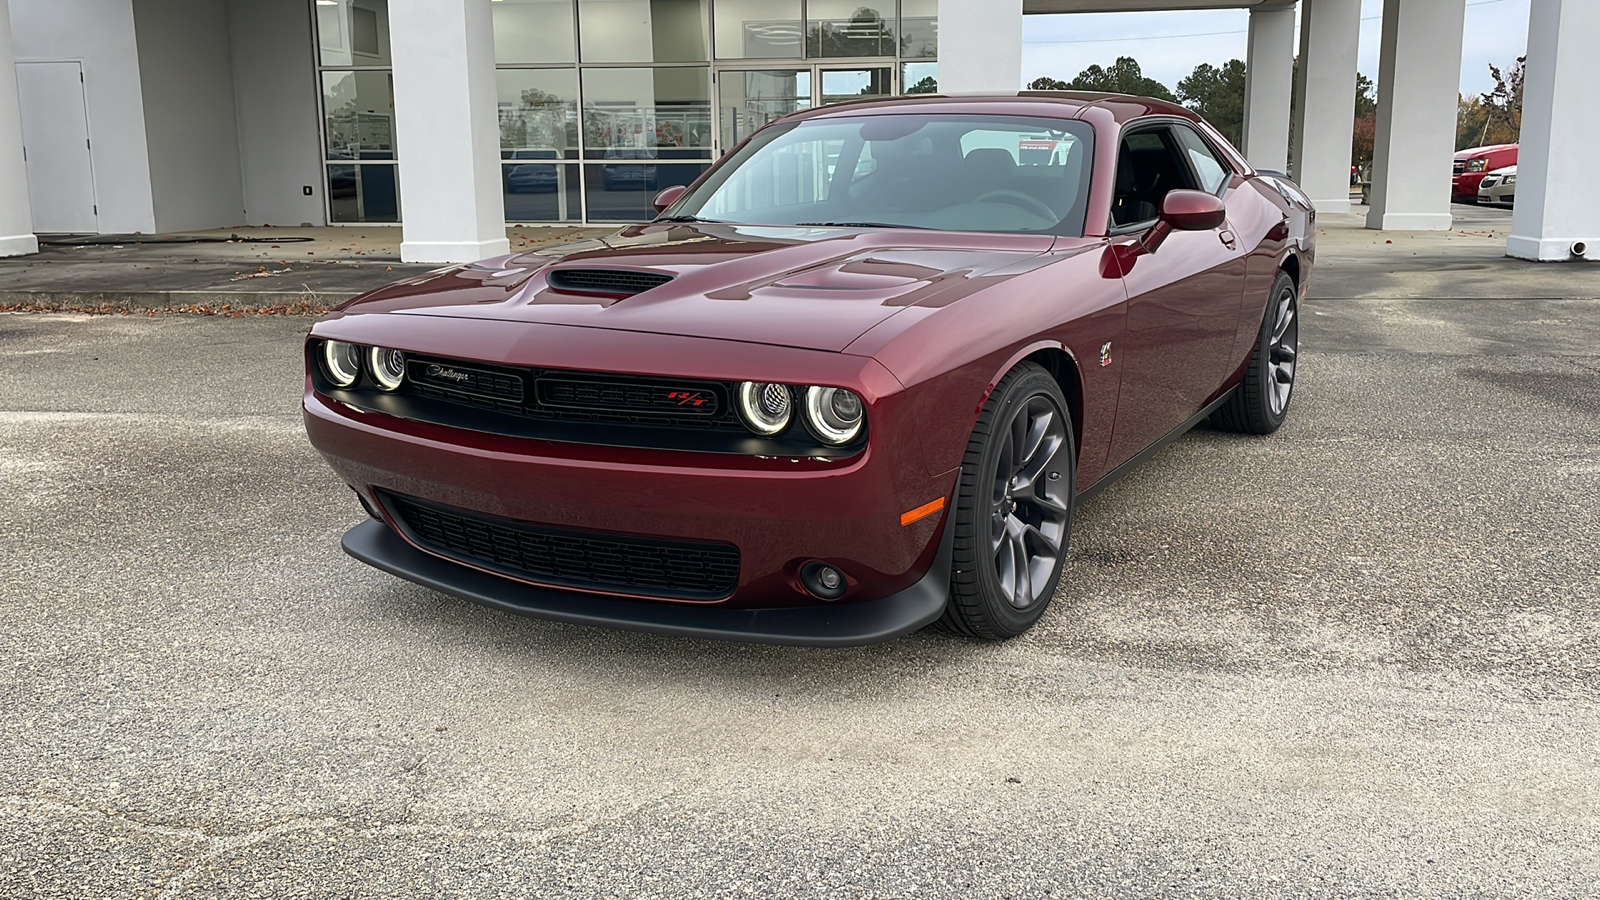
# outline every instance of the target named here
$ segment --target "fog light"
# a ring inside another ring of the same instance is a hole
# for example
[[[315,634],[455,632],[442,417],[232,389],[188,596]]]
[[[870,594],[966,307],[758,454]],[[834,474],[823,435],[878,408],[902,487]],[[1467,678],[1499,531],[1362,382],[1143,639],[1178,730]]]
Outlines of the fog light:
[[[834,566],[818,561],[812,561],[801,567],[800,576],[801,581],[806,590],[821,599],[832,600],[843,596],[848,586],[847,580],[842,572]]]

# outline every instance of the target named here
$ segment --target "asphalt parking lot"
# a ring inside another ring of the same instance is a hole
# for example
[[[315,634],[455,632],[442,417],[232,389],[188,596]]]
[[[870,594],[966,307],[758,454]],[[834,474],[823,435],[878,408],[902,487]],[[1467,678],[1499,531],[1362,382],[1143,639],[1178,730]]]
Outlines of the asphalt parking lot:
[[[735,645],[583,629],[500,614],[396,580],[344,557],[337,538],[363,514],[305,441],[297,410],[304,318],[0,314],[0,891],[4,897],[1592,897],[1600,880],[1600,284],[1593,265],[1537,266],[1498,258],[1509,213],[1464,209],[1460,232],[1415,238],[1358,231],[1332,215],[1304,324],[1301,379],[1287,427],[1265,440],[1198,430],[1080,509],[1063,592],[1034,632],[999,646],[927,632],[878,647],[831,651]]]

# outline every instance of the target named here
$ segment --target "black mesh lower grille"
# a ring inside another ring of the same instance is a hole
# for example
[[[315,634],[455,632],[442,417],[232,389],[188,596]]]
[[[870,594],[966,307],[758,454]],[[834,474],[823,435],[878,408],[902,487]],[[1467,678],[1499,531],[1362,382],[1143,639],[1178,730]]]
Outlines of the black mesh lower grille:
[[[625,537],[533,526],[426,503],[380,491],[385,506],[419,544],[440,554],[533,581],[553,585],[677,599],[712,600],[727,597],[736,587],[740,569],[740,551],[732,545]]]

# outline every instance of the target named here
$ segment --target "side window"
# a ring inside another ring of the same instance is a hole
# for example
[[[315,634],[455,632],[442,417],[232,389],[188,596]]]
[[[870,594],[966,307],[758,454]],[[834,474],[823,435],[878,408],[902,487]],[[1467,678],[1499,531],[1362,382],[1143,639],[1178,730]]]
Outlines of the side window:
[[[1217,193],[1228,180],[1229,174],[1228,167],[1218,160],[1214,152],[1194,130],[1186,126],[1174,126],[1173,130],[1182,144],[1202,184],[1201,189],[1211,193]]]
[[[1160,127],[1124,134],[1119,147],[1115,188],[1112,211],[1112,228],[1128,226],[1157,219],[1167,191],[1175,189],[1191,189],[1196,187],[1188,165],[1183,161],[1187,153],[1173,136],[1170,128]]]

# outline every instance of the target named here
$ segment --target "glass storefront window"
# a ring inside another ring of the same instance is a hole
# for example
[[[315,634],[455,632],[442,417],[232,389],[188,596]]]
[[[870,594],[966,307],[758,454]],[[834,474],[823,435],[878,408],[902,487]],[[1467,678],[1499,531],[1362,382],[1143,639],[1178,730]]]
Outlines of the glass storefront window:
[[[579,0],[579,24],[581,60],[586,63],[706,62],[709,56],[706,0]]]
[[[568,222],[581,220],[579,165],[573,164],[556,164],[552,162],[523,162],[503,165],[502,170],[505,213],[507,221],[518,222],[560,221]]]
[[[717,57],[727,59],[788,58],[798,59],[804,55],[803,38],[804,31],[801,0],[716,0],[715,13],[716,28],[715,47]]]
[[[534,154],[526,158],[575,158],[578,154],[577,75],[573,69],[502,69],[497,71],[498,107],[502,158],[524,158],[523,153]]]
[[[866,69],[830,70],[821,70],[821,104],[825,105],[853,100],[893,96],[890,79],[892,70],[888,68],[870,68]]]
[[[651,202],[660,190],[672,185],[689,184],[709,167],[709,163],[644,164],[620,162],[584,166],[584,178],[590,221],[647,221],[656,215]]]
[[[807,56],[830,58],[889,56],[896,54],[895,25],[895,0],[809,0],[807,7]]]
[[[749,71],[720,71],[718,77],[722,140],[721,147],[726,151],[759,128],[784,115],[810,108],[812,97],[812,70],[804,69]]]
[[[329,160],[395,159],[394,112],[392,75],[385,71],[324,71],[322,74],[327,152]]]
[[[572,0],[496,0],[492,4],[493,24],[496,62],[500,64],[529,64],[574,63],[576,59]]]
[[[591,159],[636,159],[709,158],[712,141],[709,68],[699,67],[589,69],[583,70],[585,157]]]
[[[315,5],[320,59],[323,66],[391,66],[387,6],[387,0],[317,0]]]
[[[397,166],[393,164],[327,165],[328,196],[331,221],[335,223],[373,223],[396,222],[400,221]]]
[[[899,44],[901,56],[907,58],[931,58],[937,56],[938,40],[937,20],[938,0],[901,0],[901,15]]]
[[[901,67],[901,93],[906,94],[932,94],[938,92],[937,62],[915,62],[913,63],[903,63]]]

